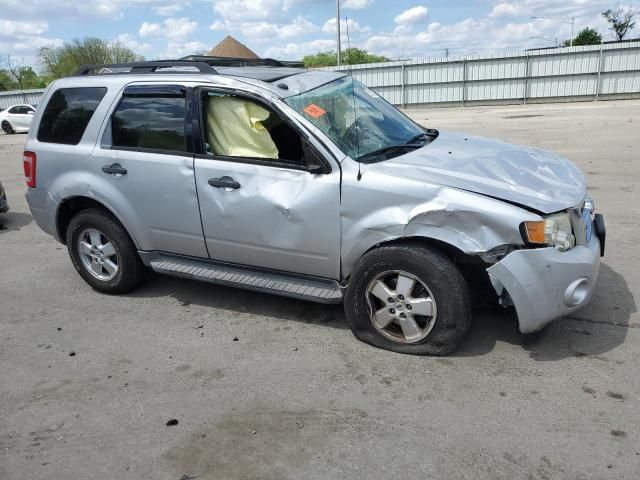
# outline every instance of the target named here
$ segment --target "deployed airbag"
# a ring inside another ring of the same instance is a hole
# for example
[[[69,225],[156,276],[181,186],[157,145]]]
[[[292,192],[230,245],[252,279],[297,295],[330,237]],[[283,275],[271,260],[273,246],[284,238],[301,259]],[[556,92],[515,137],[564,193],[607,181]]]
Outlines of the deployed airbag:
[[[207,106],[207,121],[208,142],[214,154],[229,156],[278,159],[278,150],[269,132],[262,123],[269,118],[270,112],[258,105],[240,98],[229,96],[209,96]]]

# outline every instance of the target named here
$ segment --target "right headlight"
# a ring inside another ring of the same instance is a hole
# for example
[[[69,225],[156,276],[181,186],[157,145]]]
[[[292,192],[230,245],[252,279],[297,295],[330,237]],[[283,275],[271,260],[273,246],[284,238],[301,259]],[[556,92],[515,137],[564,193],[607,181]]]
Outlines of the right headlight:
[[[552,246],[561,251],[565,251],[572,248],[576,245],[576,241],[573,231],[570,217],[568,211],[551,215],[540,221],[528,221],[523,223],[522,233],[525,241],[530,244]]]

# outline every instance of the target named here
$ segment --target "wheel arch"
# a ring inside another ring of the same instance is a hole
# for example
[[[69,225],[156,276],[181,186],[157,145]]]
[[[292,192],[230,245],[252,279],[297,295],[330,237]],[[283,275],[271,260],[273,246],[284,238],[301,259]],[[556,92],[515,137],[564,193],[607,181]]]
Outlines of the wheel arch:
[[[491,286],[489,276],[486,270],[488,266],[480,256],[467,253],[457,246],[453,244],[440,239],[422,235],[415,235],[388,239],[377,243],[371,246],[359,257],[358,262],[368,253],[379,248],[394,246],[407,245],[420,246],[434,250],[451,260],[462,274],[470,288],[473,287],[472,294],[474,303],[479,304],[494,304],[496,301],[495,292]],[[353,268],[345,278],[343,283],[348,284],[350,281],[350,275]]]
[[[56,210],[56,235],[63,244],[66,244],[66,233],[69,223],[74,216],[81,211],[92,208],[98,208],[108,213],[122,226],[138,249],[139,245],[135,237],[127,227],[125,223],[114,211],[105,204],[94,198],[85,196],[78,195],[65,198],[60,202]]]
[[[370,247],[362,256],[377,248],[399,245],[405,245],[409,244],[418,245],[434,249],[455,261],[455,259],[463,256],[470,257],[470,255],[464,253],[459,247],[436,238],[424,236],[409,236],[390,239],[384,241]]]

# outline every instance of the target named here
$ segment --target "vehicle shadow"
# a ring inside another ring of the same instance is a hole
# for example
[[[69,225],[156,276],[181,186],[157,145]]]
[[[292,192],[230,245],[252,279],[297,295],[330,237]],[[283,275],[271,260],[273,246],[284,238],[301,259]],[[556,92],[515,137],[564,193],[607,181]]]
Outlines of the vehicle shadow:
[[[10,211],[6,213],[0,213],[0,235],[9,232],[7,231],[17,230],[29,224],[33,219],[31,215],[26,213],[16,212],[12,212]]]
[[[554,322],[535,334],[523,335],[518,332],[515,313],[512,309],[492,308],[479,308],[474,310],[471,328],[459,347],[450,357],[482,356],[492,351],[499,341],[522,347],[533,358],[540,361],[550,361],[573,357],[597,356],[606,353],[624,342],[628,331],[630,314],[636,311],[636,304],[624,278],[605,264],[601,264],[598,286],[590,305],[570,316]],[[151,272],[146,282],[128,297],[173,297],[184,306],[195,305],[277,318],[281,320],[294,321],[342,329],[349,328],[341,305],[325,305],[268,294],[161,275]]]
[[[483,355],[493,350],[498,341],[520,346],[534,359],[541,361],[553,361],[573,357],[599,356],[622,344],[628,334],[630,314],[636,312],[636,303],[624,277],[603,263],[600,269],[600,275],[595,293],[589,305],[571,315],[550,324],[538,333],[522,335],[517,331],[516,316],[513,310],[484,309],[475,311],[470,331],[453,356],[474,356]]]
[[[288,320],[320,325],[335,328],[345,329],[349,328],[341,305],[326,305],[269,294],[237,288],[228,287],[192,280],[162,275],[150,272],[147,279],[141,287],[127,296],[134,297],[154,297],[171,296],[185,306],[196,305],[276,318],[283,320]]]

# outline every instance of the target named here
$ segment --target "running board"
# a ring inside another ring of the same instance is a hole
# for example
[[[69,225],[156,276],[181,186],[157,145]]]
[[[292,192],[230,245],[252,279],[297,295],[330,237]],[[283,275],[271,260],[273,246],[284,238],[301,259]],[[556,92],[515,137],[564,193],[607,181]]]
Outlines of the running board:
[[[153,252],[139,252],[143,263],[159,273],[198,280],[221,285],[241,288],[322,303],[341,303],[343,298],[343,292],[337,281],[295,274],[288,274],[279,272],[221,263],[207,260],[169,255]]]

